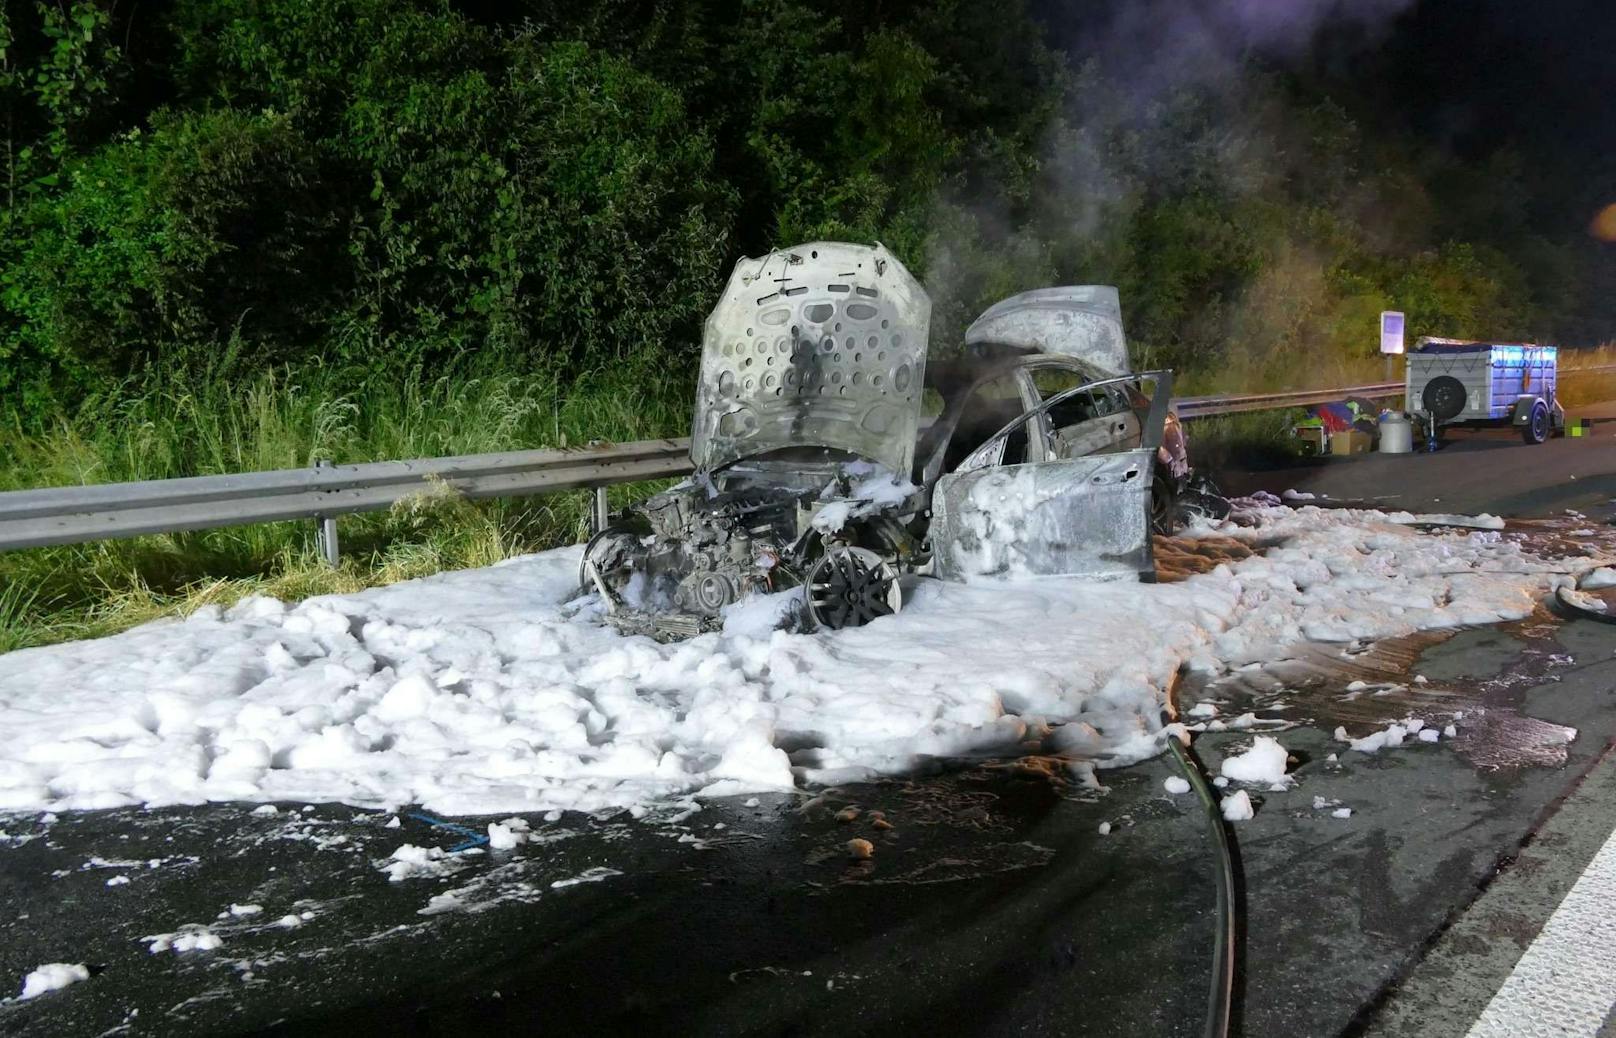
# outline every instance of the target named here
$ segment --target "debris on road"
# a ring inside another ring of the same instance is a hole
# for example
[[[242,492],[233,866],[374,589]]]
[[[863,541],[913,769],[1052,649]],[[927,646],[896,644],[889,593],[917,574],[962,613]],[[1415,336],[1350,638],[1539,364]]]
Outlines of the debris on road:
[[[449,856],[442,848],[417,846],[412,844],[404,844],[393,851],[389,859],[380,866],[391,882],[400,882],[407,879],[438,876],[455,871],[460,867],[460,862]]]
[[[198,924],[189,924],[179,932],[151,935],[140,939],[149,943],[148,952],[155,954],[172,950],[177,954],[192,951],[205,951],[214,950],[222,946],[224,942],[219,936],[206,927]]]
[[[59,990],[72,984],[88,980],[90,973],[84,964],[48,963],[37,967],[25,977],[19,998],[25,1000],[34,998],[52,991]]]
[[[601,882],[612,877],[622,875],[621,871],[607,867],[593,867],[575,876],[555,880],[550,885],[552,889],[561,889],[581,884]]]
[[[1255,737],[1252,746],[1243,753],[1225,758],[1220,767],[1221,775],[1234,781],[1271,786],[1278,785],[1282,786],[1293,780],[1286,774],[1288,755],[1284,747],[1272,737],[1259,735]]]
[[[1249,820],[1254,817],[1255,811],[1249,796],[1245,790],[1240,790],[1222,799],[1221,804],[1221,814],[1226,821],[1235,822]]]
[[[1350,749],[1371,755],[1381,749],[1400,746],[1411,736],[1418,741],[1430,743],[1438,742],[1441,734],[1435,726],[1428,726],[1424,720],[1417,718],[1407,718],[1401,722],[1389,724],[1386,728],[1360,738],[1352,738],[1343,726],[1338,726],[1332,735],[1337,742],[1347,742]],[[1457,729],[1451,724],[1441,731],[1451,737],[1457,734]]]
[[[1556,590],[1559,598],[1567,604],[1579,610],[1605,613],[1609,608],[1605,601],[1598,597],[1583,591],[1562,587]]]
[[[511,817],[502,822],[489,823],[487,828],[490,850],[510,850],[526,842],[529,837],[529,824],[521,817]]]
[[[1601,567],[1584,575],[1579,582],[1579,589],[1586,591],[1616,588],[1616,569],[1605,567]]]

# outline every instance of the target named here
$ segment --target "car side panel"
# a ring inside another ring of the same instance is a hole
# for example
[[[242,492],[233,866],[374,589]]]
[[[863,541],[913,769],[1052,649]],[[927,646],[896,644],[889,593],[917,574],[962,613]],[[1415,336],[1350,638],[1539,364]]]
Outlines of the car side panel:
[[[1153,470],[1153,451],[1137,450],[1028,464],[974,469],[942,476],[935,489],[930,537],[938,577],[962,581],[1068,575],[1104,578],[1134,577],[1153,573],[1148,506]]]

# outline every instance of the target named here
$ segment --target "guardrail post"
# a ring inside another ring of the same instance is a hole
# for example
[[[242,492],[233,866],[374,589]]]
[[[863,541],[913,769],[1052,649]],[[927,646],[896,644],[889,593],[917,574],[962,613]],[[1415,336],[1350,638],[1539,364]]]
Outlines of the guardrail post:
[[[334,568],[339,565],[339,544],[335,516],[316,515],[316,530],[317,550],[327,565]],[[332,468],[332,463],[326,459],[315,459],[314,468],[319,470]]]
[[[591,533],[598,533],[606,528],[610,514],[607,485],[598,485],[593,490],[591,524]]]

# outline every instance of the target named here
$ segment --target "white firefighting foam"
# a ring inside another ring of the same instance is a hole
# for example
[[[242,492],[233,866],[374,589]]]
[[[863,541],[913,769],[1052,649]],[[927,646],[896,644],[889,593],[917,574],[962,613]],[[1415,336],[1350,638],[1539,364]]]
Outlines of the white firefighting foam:
[[[854,630],[805,634],[772,630],[780,595],[734,609],[725,630],[673,645],[619,634],[598,622],[594,603],[574,596],[578,549],[562,549],[497,565],[288,606],[265,597],[104,638],[0,655],[0,811],[68,810],[213,801],[336,801],[383,808],[417,803],[446,815],[600,809],[905,771],[924,758],[1010,752],[1052,730],[1061,750],[1109,765],[1136,761],[1160,750],[1163,691],[1181,665],[1213,672],[1268,658],[1298,641],[1349,641],[1525,617],[1543,592],[1602,562],[1536,559],[1497,531],[1420,533],[1406,514],[1260,506],[1245,513],[1256,526],[1221,525],[1215,532],[1268,546],[1262,553],[1172,585],[1049,579],[973,586],[918,579],[902,612]]]

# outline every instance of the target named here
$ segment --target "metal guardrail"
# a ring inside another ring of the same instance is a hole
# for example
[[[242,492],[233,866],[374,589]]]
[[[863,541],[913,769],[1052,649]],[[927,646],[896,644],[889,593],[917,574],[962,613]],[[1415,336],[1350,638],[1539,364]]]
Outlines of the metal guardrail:
[[[1261,394],[1181,397],[1173,402],[1180,417],[1186,419],[1252,411],[1269,410],[1338,401],[1350,396],[1358,396],[1372,399],[1400,395],[1405,390],[1403,381],[1341,388]]]
[[[681,476],[691,471],[688,438],[600,445],[568,450],[539,450],[336,466],[324,462],[302,469],[0,492],[0,551],[276,521],[311,519],[318,520],[322,554],[335,564],[337,553],[335,515],[383,509],[441,486],[470,498],[521,496],[584,488],[596,489],[595,516],[597,524],[605,522],[604,488],[612,484]],[[1400,382],[1296,392],[1179,398],[1174,404],[1182,419],[1327,403],[1349,396],[1383,398],[1403,392]],[[1616,370],[1615,364],[1564,370],[1560,375]]]
[[[328,560],[337,553],[331,516],[387,508],[396,502],[444,486],[469,498],[520,496],[677,476],[690,472],[688,439],[643,441],[570,450],[543,450],[347,465],[320,464],[313,468],[6,492],[0,494],[0,550],[70,544],[96,540],[295,519],[321,519]]]
[[[1188,419],[1235,413],[1304,406],[1341,400],[1350,396],[1378,399],[1402,395],[1406,383],[1399,381],[1351,387],[1261,394],[1180,397],[1173,403],[1180,417]],[[1563,379],[1575,375],[1616,371],[1616,364],[1572,368],[1562,368],[1558,375]]]

